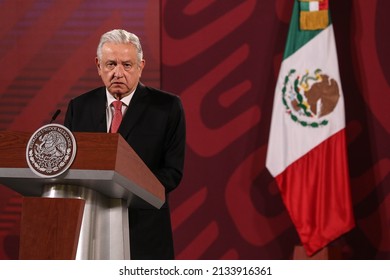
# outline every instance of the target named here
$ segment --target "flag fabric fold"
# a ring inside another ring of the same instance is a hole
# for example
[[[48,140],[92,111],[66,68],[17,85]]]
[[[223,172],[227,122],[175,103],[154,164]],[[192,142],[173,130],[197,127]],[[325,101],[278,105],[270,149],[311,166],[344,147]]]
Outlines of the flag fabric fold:
[[[295,0],[284,54],[275,90],[273,109],[266,162],[267,168],[275,179],[280,190],[282,198],[307,253],[310,256],[353,228],[355,224],[350,192],[348,164],[347,159],[347,149],[345,141],[345,122],[344,101],[339,72],[337,54],[333,28],[330,18],[328,24],[321,29],[311,30],[301,29],[300,24],[301,1]],[[316,2],[326,1],[326,8],[328,8],[327,0],[315,1]],[[306,0],[302,2],[311,2]]]

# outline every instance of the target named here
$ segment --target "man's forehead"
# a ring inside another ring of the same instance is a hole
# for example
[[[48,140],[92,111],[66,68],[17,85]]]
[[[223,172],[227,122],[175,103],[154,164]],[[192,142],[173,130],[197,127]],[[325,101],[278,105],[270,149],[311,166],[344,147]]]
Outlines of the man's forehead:
[[[127,60],[136,59],[137,55],[136,50],[134,46],[130,44],[104,44],[102,50],[102,58],[109,59],[115,59],[119,58]]]

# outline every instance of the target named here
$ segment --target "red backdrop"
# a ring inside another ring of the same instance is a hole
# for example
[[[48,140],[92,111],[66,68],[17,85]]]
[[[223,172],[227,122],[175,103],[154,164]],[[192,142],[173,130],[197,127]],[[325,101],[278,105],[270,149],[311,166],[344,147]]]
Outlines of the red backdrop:
[[[127,29],[140,35],[145,49],[147,64],[143,78],[144,83],[181,95],[185,108],[188,128],[187,154],[184,181],[171,197],[173,226],[177,257],[181,259],[289,259],[299,239],[282,202],[276,185],[264,166],[274,89],[286,38],[293,0],[262,0],[222,1],[208,0],[186,1],[122,0],[99,2],[91,0],[46,1],[42,0],[2,0],[0,4],[0,58],[2,69],[0,79],[0,129],[32,131],[49,121],[52,113],[58,108],[64,109],[70,98],[100,84],[93,62],[97,42],[102,32],[117,27]],[[333,243],[343,248],[344,257],[352,259],[388,259],[390,255],[389,217],[390,213],[390,159],[389,135],[390,129],[390,62],[388,33],[390,2],[385,0],[329,0],[335,30],[346,109],[351,186],[357,227]],[[7,259],[17,258],[20,203],[20,196],[2,187],[0,191],[0,258]]]

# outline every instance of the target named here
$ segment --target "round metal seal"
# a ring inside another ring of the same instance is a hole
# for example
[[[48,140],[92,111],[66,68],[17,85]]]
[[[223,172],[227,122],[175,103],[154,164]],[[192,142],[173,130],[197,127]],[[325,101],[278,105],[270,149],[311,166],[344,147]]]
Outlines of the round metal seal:
[[[26,160],[31,170],[37,175],[41,177],[50,178],[58,176],[66,171],[70,166],[73,163],[77,150],[75,138],[69,129],[62,125],[56,124],[48,124],[38,129],[30,138],[26,150]]]

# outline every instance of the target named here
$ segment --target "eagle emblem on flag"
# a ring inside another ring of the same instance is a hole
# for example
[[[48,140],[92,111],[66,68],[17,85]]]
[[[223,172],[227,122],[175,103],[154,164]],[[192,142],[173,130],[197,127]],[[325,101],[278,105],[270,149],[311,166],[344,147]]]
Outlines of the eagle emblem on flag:
[[[318,127],[325,126],[330,122],[324,117],[333,112],[340,98],[340,91],[338,83],[328,75],[322,73],[321,69],[316,69],[312,74],[308,71],[301,76],[295,69],[291,69],[284,79],[284,83],[282,89],[282,101],[286,109],[286,113],[290,115],[291,119],[296,122],[305,127],[307,126],[316,128]]]

